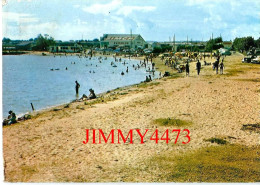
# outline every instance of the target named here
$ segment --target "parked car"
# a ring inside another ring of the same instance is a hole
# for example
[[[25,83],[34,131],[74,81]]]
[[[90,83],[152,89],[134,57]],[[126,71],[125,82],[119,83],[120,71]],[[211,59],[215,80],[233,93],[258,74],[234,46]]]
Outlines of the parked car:
[[[252,59],[252,56],[248,55],[250,56],[246,56],[242,59],[242,63],[250,63]]]
[[[231,54],[231,52],[227,50],[228,51],[226,51],[220,54],[223,56],[224,55],[230,56]]]
[[[259,64],[260,64],[260,56],[258,56],[250,61],[252,62],[250,63]]]

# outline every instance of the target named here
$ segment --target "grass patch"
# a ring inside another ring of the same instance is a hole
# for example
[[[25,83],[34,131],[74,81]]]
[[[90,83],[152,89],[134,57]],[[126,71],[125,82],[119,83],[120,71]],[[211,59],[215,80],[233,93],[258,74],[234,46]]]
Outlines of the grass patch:
[[[65,108],[69,108],[70,104],[67,104],[63,107]]]
[[[215,143],[223,145],[229,143],[225,140],[220,138],[212,138],[204,140],[210,142],[212,143]]]
[[[38,173],[38,170],[35,166],[31,165],[30,166],[26,165],[25,166],[21,166],[20,168],[22,172],[22,178],[24,182],[28,181],[34,174]]]
[[[242,81],[255,82],[260,82],[260,79],[258,78],[254,79],[238,79],[236,80]]]
[[[227,69],[226,71],[227,73],[223,75],[228,76],[236,76],[245,72],[241,69],[231,68],[233,69]]]
[[[248,147],[237,145],[225,145],[221,146],[213,146],[201,149],[194,152],[189,153],[182,156],[174,156],[168,155],[164,156],[160,156],[153,158],[153,162],[158,163],[159,171],[163,172],[162,174],[165,181],[176,182],[255,182],[260,180],[259,175],[260,177],[259,164],[260,166],[259,155],[259,147]],[[160,164],[164,164],[161,167]],[[169,165],[174,164],[176,165]]]
[[[257,124],[244,124],[241,129],[244,130],[254,131],[255,132],[260,133],[260,123],[255,123]]]
[[[85,108],[78,105],[77,104],[76,109],[85,110]]]
[[[260,146],[253,146],[249,147],[241,145],[229,145],[223,145],[204,147],[193,151],[185,152],[178,154],[174,151],[167,151],[159,155],[156,153],[151,157],[141,162],[140,165],[133,167],[125,166],[120,170],[123,182],[129,182],[200,182],[259,182],[260,173],[259,168],[260,163],[259,156]]]
[[[97,99],[85,101],[84,104],[85,105],[93,105],[99,103],[105,102],[109,100],[105,100],[104,98],[97,98]]]
[[[58,108],[54,108],[53,111],[60,111],[62,109]]]
[[[161,126],[184,126],[193,124],[189,121],[183,120],[172,118],[158,118],[160,119],[156,119],[153,121],[156,125],[157,124]]]
[[[120,95],[124,95],[129,94],[127,92],[124,92],[120,93]]]
[[[137,87],[142,88],[150,87],[151,86],[155,86],[160,84],[160,82],[143,82],[139,84],[138,83]]]
[[[181,73],[173,73],[168,77],[166,78],[170,79],[173,79],[182,77]]]

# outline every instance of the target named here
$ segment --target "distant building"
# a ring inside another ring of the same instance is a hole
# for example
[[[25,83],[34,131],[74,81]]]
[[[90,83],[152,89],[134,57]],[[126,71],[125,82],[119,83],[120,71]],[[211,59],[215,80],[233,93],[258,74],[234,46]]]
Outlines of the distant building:
[[[29,51],[27,50],[32,50],[33,42],[34,41],[24,41],[20,42],[20,43],[16,45],[16,49],[18,50],[22,50],[27,51],[25,50]]]
[[[223,44],[225,48],[231,48],[232,46],[232,41],[223,41],[222,44]]]
[[[76,44],[78,43],[68,42],[59,42],[58,44],[57,42],[55,46],[50,46],[49,49],[50,52],[55,52],[59,53],[57,52],[73,53],[81,52],[83,50],[82,45]]]
[[[3,43],[2,47],[3,51],[5,51],[16,50],[16,46],[11,44],[5,44]]]
[[[100,46],[100,42],[98,41],[81,41],[80,44],[80,46],[81,44],[84,49],[95,48],[99,48]]]
[[[140,34],[104,34],[103,37],[100,38],[100,48],[112,48],[131,49],[136,49],[140,48],[141,49],[145,48],[146,43],[145,41]]]

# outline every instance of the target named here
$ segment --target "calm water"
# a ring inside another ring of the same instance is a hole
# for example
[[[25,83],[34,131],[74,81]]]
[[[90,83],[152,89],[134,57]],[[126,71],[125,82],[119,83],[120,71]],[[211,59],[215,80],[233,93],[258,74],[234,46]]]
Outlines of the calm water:
[[[106,60],[101,60],[101,64],[96,56],[90,60],[86,58],[80,58],[76,56],[60,57],[46,56],[24,55],[10,56],[3,56],[3,116],[6,117],[9,110],[13,110],[18,115],[31,111],[31,107],[30,103],[33,103],[35,109],[38,110],[57,105],[69,102],[72,100],[76,99],[75,90],[75,79],[79,82],[81,86],[79,90],[79,98],[84,94],[89,95],[89,89],[93,88],[96,94],[120,87],[135,84],[143,81],[148,74],[145,68],[143,67],[138,70],[134,70],[133,65],[139,64],[139,61],[133,60],[122,59],[122,62],[114,62],[118,67],[112,67],[111,62],[115,60],[111,57]],[[124,77],[120,74],[123,70],[125,73]],[[158,78],[158,72],[156,72],[154,78]],[[129,73],[126,72],[127,65],[129,68]],[[122,63],[125,60],[127,64]],[[68,70],[64,70],[67,66]],[[55,71],[51,71],[52,67]],[[71,62],[75,63],[77,64],[71,64]]]

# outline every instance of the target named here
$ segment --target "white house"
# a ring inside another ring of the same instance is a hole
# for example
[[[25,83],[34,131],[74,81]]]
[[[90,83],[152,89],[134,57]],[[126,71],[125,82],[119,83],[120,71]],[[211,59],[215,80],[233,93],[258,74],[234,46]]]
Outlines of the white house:
[[[141,48],[141,49],[145,48],[146,43],[145,41],[140,34],[104,34],[103,37],[100,38],[100,48],[127,48],[136,49]]]

